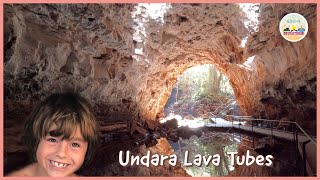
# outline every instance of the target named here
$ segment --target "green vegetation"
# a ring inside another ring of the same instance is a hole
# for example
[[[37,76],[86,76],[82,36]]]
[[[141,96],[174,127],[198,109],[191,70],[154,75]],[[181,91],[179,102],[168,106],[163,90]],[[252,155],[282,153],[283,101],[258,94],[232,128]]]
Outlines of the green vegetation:
[[[229,83],[228,78],[218,71],[214,65],[208,64],[204,65],[192,67],[185,71],[178,79],[176,86],[178,90],[177,97],[177,101],[196,101],[203,98],[208,98],[212,100],[220,101],[224,101],[226,98],[229,99],[233,96],[233,91]]]

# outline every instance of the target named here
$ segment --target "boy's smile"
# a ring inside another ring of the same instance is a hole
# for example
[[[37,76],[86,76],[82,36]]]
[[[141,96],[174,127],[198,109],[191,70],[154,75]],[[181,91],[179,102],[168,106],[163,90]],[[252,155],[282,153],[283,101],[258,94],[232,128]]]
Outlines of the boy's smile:
[[[50,160],[50,163],[54,166],[59,168],[63,168],[69,165],[70,164],[64,163],[53,161]]]
[[[57,137],[50,136],[49,134],[41,139],[36,153],[37,159],[37,176],[56,176],[54,177],[62,176],[72,176],[83,164],[87,149],[88,144],[83,138],[80,131],[80,127],[78,124],[76,130],[70,139],[65,139],[61,136]],[[49,129],[49,132],[55,130],[56,126],[52,125]]]

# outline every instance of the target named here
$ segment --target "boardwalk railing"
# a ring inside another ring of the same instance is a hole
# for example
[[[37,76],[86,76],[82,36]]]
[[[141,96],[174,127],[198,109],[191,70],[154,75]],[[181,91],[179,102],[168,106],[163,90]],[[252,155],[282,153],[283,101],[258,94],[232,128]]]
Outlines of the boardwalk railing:
[[[317,143],[316,139],[307,133],[306,132],[297,122],[287,121],[272,120],[264,119],[255,119],[249,116],[240,116],[228,115],[223,116],[226,117],[230,117],[232,122],[237,122],[240,124],[239,125],[257,127],[259,128],[270,129],[270,135],[273,136],[273,131],[278,131],[289,132],[294,133],[294,137],[298,137],[298,134],[306,136],[310,142],[311,142],[316,145]],[[275,124],[285,124],[287,127],[281,130],[281,129],[274,128],[276,127]],[[251,123],[249,124],[245,124],[249,122]],[[299,140],[297,139],[296,139],[297,141]],[[300,129],[300,133],[299,131]]]
[[[244,140],[252,142],[252,147],[247,147],[255,150],[254,141],[254,133],[257,133],[257,129],[264,129],[264,131],[270,129],[268,135],[271,135],[271,137],[277,136],[279,138],[277,135],[280,132],[287,133],[291,133],[294,144],[296,151],[298,158],[300,153],[303,161],[303,174],[307,176],[306,159],[307,155],[306,148],[307,144],[311,142],[315,148],[317,143],[316,138],[308,134],[297,122],[262,119],[255,119],[250,116],[241,116],[227,115],[223,113],[219,113],[219,117],[209,112],[209,116],[216,118],[221,118],[229,120],[232,124],[231,127],[239,129],[240,133],[242,129],[249,131],[251,130],[251,140],[244,138],[242,138]],[[299,150],[299,139],[303,147]],[[280,126],[279,125],[283,125],[282,129],[276,128]],[[241,140],[241,133],[240,134],[240,140]]]

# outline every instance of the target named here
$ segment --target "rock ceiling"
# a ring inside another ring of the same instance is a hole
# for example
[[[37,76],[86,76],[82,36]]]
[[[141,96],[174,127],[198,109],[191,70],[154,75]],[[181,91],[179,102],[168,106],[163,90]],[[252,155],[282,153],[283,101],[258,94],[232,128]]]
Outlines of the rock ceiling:
[[[148,16],[148,8],[134,4],[5,4],[4,9],[4,89],[5,107],[13,109],[12,102],[18,102],[26,106],[38,101],[50,93],[56,91],[73,90],[79,92],[91,100],[107,116],[117,118],[129,117],[149,122],[156,120],[157,114],[162,112],[177,77],[190,67],[203,64],[213,64],[229,78],[236,98],[243,114],[272,119],[286,118],[293,121],[300,121],[304,127],[315,128],[316,118],[316,4],[260,4],[256,10],[259,16],[255,31],[254,25],[246,27],[245,23],[249,19],[237,4],[171,4],[164,8],[164,16],[154,17]],[[309,32],[303,40],[293,43],[282,38],[278,29],[279,20],[289,12],[301,13],[309,22]],[[248,39],[244,47],[241,43],[244,38]]]

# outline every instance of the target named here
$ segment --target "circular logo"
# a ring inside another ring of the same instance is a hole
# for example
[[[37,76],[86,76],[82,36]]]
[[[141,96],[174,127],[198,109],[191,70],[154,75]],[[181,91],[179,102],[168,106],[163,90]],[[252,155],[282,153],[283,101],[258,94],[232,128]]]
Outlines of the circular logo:
[[[301,15],[297,13],[290,13],[286,15],[281,19],[279,27],[279,30],[282,36],[287,40],[291,42],[295,42],[299,41],[305,37],[308,31],[308,24],[306,19]]]

